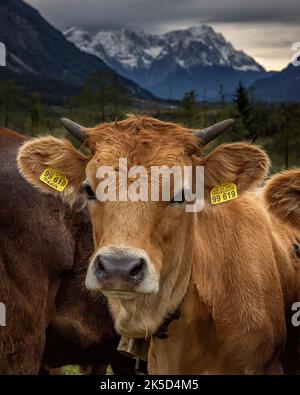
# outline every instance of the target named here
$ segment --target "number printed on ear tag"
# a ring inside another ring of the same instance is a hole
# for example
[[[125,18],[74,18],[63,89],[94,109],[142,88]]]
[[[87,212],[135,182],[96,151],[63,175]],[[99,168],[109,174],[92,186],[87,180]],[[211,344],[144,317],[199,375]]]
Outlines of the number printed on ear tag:
[[[58,191],[59,192],[63,192],[66,187],[68,183],[68,179],[57,171],[53,169],[49,168],[46,168],[43,172],[40,177],[40,181],[44,183],[50,187]]]
[[[210,194],[211,204],[215,205],[230,201],[235,199],[238,197],[237,188],[236,184],[232,183],[225,183],[223,184],[213,188],[210,192]]]

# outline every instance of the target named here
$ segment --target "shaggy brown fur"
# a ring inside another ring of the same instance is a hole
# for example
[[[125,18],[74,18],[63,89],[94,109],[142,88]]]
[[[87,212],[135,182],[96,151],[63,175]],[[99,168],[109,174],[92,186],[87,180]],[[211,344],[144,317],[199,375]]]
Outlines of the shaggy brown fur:
[[[271,178],[264,188],[264,193],[268,209],[285,222],[300,229],[300,169],[294,169],[279,174]]]
[[[279,226],[284,229],[286,228],[285,224],[294,228],[294,257],[295,265],[298,269],[300,278],[300,169],[292,169],[294,170],[285,171],[272,177],[267,183],[263,191],[264,198],[269,211],[277,217],[282,222]],[[299,327],[293,327],[290,324],[289,331],[290,334],[288,347],[289,351],[286,358],[285,363],[293,374],[294,373],[300,374],[300,331]],[[298,346],[299,352],[293,365],[290,361],[296,358],[291,355],[296,346],[294,339],[298,340]],[[300,301],[300,284],[298,290],[298,296],[297,301]],[[290,313],[288,317],[288,322],[291,322]]]
[[[137,294],[135,299],[110,299],[117,332],[130,337],[150,337],[149,367],[150,373],[163,374],[201,373],[240,374],[266,374],[282,372],[279,358],[283,351],[286,335],[285,311],[289,311],[296,297],[298,276],[293,253],[293,231],[288,227],[282,228],[276,219],[270,216],[261,200],[254,191],[267,174],[269,163],[267,155],[258,147],[242,143],[220,146],[205,158],[196,158],[193,153],[199,154],[198,142],[195,136],[186,128],[145,117],[131,117],[122,122],[100,125],[93,129],[86,129],[88,137],[87,144],[93,153],[85,169],[85,176],[93,189],[97,187],[96,171],[99,165],[117,166],[119,157],[127,157],[129,166],[140,165],[147,167],[154,165],[205,165],[205,187],[208,193],[211,188],[224,182],[235,182],[239,192],[239,199],[213,207],[207,200],[203,211],[197,214],[185,212],[185,204],[172,206],[166,202],[88,202],[93,225],[95,250],[108,246],[137,248],[147,252],[159,280],[159,292],[150,294]],[[60,158],[63,172],[65,163],[67,173],[74,166],[74,171],[82,173],[78,168],[78,153],[66,152],[58,141],[56,154],[51,159],[47,154],[47,140],[38,139],[24,144],[19,157],[18,163],[23,175],[36,187],[41,187],[36,172],[31,170],[32,152],[36,153],[35,160],[40,170]],[[176,310],[180,304],[180,319],[172,322],[169,328],[169,338],[162,340],[152,336],[168,314]],[[57,193],[49,188],[48,193]]]
[[[68,178],[70,187],[64,191],[63,195],[69,202],[74,200],[78,193],[85,176],[84,170],[89,158],[87,158],[76,150],[68,140],[62,140],[52,137],[45,137],[36,140],[32,140],[26,144],[19,154],[18,161],[22,161],[23,156],[28,159],[23,162],[24,167],[23,170],[31,183],[40,176],[46,167],[51,167],[62,172]],[[48,192],[49,187],[41,182],[39,182],[38,186],[41,191]],[[35,149],[36,145],[33,143],[38,140],[38,150]]]

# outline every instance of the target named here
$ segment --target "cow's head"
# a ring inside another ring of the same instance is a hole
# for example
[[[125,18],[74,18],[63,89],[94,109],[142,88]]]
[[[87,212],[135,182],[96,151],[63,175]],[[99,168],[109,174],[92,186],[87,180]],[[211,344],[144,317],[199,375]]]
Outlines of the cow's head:
[[[108,297],[115,320],[117,330],[125,336],[140,337],[154,333],[168,313],[174,310],[182,300],[189,283],[194,246],[195,221],[201,221],[201,214],[187,212],[184,196],[178,201],[174,201],[175,184],[171,182],[170,201],[165,201],[159,196],[158,201],[126,201],[99,201],[99,185],[103,180],[97,176],[97,170],[104,166],[113,168],[119,176],[123,171],[119,166],[119,158],[127,158],[127,167],[142,166],[149,174],[151,166],[179,166],[204,167],[204,186],[206,199],[212,188],[225,182],[235,183],[240,194],[261,182],[268,168],[268,159],[265,153],[257,147],[241,143],[220,146],[208,155],[200,158],[201,151],[207,143],[230,126],[232,121],[226,121],[207,130],[196,133],[176,124],[167,123],[146,117],[130,116],[124,121],[102,124],[94,128],[86,129],[69,121],[64,121],[66,128],[90,149],[91,155],[85,156],[75,149],[67,140],[44,137],[29,141],[22,146],[18,158],[19,170],[30,183],[48,193],[59,193],[40,181],[40,174],[48,167],[56,169],[68,178],[68,186],[60,194],[65,200],[73,202],[81,196],[87,201],[93,225],[94,241],[94,249],[86,279],[86,285],[90,290],[101,291]],[[207,199],[204,210],[214,210]],[[153,179],[149,176],[146,183],[150,191]],[[109,181],[120,189],[120,185],[113,179]],[[132,184],[133,180],[128,180],[128,188]]]

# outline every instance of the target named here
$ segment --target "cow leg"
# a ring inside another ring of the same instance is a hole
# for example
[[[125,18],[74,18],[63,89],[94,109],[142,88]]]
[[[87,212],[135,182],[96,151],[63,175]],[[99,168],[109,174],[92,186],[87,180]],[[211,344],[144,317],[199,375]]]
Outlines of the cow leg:
[[[54,375],[63,375],[65,374],[64,371],[63,367],[59,367],[61,368],[54,368],[49,370],[49,375],[53,376]]]
[[[91,371],[91,375],[105,375],[107,374],[107,370],[108,366],[107,364],[105,364],[101,365],[93,366]]]
[[[81,374],[84,375],[106,375],[108,366],[107,364],[102,364],[104,365],[86,366],[80,366],[79,369]]]
[[[111,366],[114,374],[117,375],[134,375],[136,374],[135,369],[136,361],[135,359],[124,356],[121,354],[119,354],[115,356],[111,362]]]
[[[80,374],[83,375],[92,375],[93,373],[92,374],[93,367],[91,366],[86,366],[80,365],[79,368]]]

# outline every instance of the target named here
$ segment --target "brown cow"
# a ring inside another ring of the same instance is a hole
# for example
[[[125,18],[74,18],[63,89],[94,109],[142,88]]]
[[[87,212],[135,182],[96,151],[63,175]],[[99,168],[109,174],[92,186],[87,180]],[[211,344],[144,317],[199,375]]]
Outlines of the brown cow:
[[[59,194],[38,179],[46,167],[58,170],[69,180],[69,184],[61,194],[63,199],[73,203],[84,192],[93,224],[94,240],[94,252],[85,283],[90,290],[103,292],[108,298],[113,314],[117,331],[124,336],[135,338],[150,337],[149,372],[155,374],[215,373],[226,374],[266,374],[283,372],[279,360],[285,344],[286,332],[285,314],[296,299],[297,267],[293,249],[294,234],[289,227],[280,228],[277,220],[269,215],[262,201],[254,191],[267,175],[269,158],[259,147],[241,143],[220,146],[208,155],[199,158],[205,144],[227,127],[228,123],[215,126],[204,133],[194,133],[178,125],[144,117],[132,116],[123,121],[99,125],[95,128],[85,129],[69,121],[63,121],[66,127],[91,150],[91,156],[84,156],[65,140],[51,137],[43,137],[24,144],[18,158],[19,170],[30,183],[41,190],[50,193]],[[97,171],[100,166],[108,166],[122,173],[118,166],[119,158],[127,158],[128,167],[141,165],[149,171],[151,166],[194,166],[204,166],[205,206],[200,213],[186,212],[186,199],[165,201],[99,201]],[[226,182],[236,184],[239,198],[213,206],[208,199],[210,189]],[[160,335],[166,330],[166,322],[169,322],[168,337]],[[176,319],[169,318],[180,311]]]
[[[6,327],[0,327],[0,374],[39,374],[44,352],[43,366],[55,367],[67,364],[102,365],[102,373],[110,362],[118,373],[134,373],[134,362],[117,353],[118,337],[113,329],[113,323],[107,308],[105,299],[91,295],[84,289],[84,280],[89,258],[92,252],[92,235],[89,217],[86,211],[79,211],[66,207],[61,200],[33,189],[19,174],[15,159],[20,145],[26,141],[21,135],[6,129],[0,129],[0,185],[1,189],[0,200],[0,301],[6,305]]]
[[[264,194],[268,210],[286,223],[300,230],[300,169],[294,169],[292,170],[286,171],[272,177],[268,182],[264,188]]]
[[[286,171],[272,177],[267,183],[263,190],[264,197],[268,210],[282,222],[280,226],[285,228],[285,224],[294,228],[294,243],[293,245],[295,261],[299,264],[300,260],[300,169],[295,169]],[[291,320],[289,318],[289,331],[292,335],[288,337],[290,339],[298,341],[298,354],[294,355],[293,350],[295,347],[295,343],[290,341],[290,345],[286,356],[285,364],[290,372],[300,374],[300,330],[299,325],[294,327]],[[299,286],[297,302],[300,303],[300,288]]]

